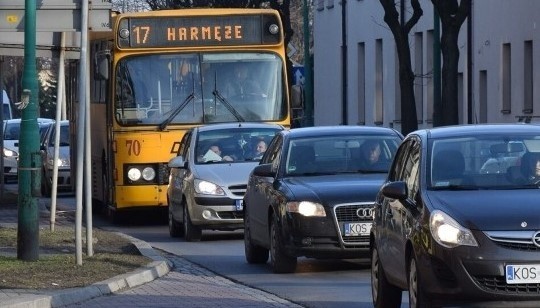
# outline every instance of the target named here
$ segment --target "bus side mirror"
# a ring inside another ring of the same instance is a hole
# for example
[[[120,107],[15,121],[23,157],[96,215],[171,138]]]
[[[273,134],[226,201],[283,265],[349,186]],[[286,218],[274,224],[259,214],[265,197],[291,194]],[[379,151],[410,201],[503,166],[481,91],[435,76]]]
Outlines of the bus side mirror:
[[[108,80],[110,76],[109,75],[109,53],[107,52],[100,52],[96,54],[95,65],[95,79],[98,80]]]
[[[303,108],[304,99],[303,92],[303,87],[300,85],[293,85],[291,89],[291,107],[294,108]]]

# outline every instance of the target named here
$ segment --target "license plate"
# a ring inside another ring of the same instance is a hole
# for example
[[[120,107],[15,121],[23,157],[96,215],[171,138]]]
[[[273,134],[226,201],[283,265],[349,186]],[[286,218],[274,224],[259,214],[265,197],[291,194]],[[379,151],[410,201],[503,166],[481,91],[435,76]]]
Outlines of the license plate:
[[[540,264],[533,264],[531,265],[506,265],[505,271],[506,275],[506,282],[509,284],[517,284],[540,283]]]
[[[345,223],[344,226],[344,235],[347,236],[356,236],[369,235],[372,225],[372,223]]]
[[[243,199],[239,200],[235,200],[235,210],[238,211],[242,211],[243,209],[243,203],[244,205]]]

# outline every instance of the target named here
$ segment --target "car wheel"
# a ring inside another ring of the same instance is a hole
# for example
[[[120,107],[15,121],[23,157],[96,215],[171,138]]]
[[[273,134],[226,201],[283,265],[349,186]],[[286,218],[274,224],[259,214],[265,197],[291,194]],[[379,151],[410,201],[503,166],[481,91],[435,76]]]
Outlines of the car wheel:
[[[202,230],[198,227],[192,224],[188,211],[187,203],[183,201],[183,225],[184,239],[189,242],[200,241],[202,234]]]
[[[411,255],[409,262],[408,288],[409,292],[409,307],[412,308],[427,307],[431,307],[431,302],[422,289],[420,275],[419,275],[417,262],[415,257]]]
[[[275,214],[271,220],[270,233],[270,257],[271,265],[273,269],[274,273],[291,273],[295,270],[297,263],[297,258],[287,255],[284,250],[283,243],[279,230],[279,223]]]
[[[266,249],[260,246],[253,244],[251,240],[251,232],[249,224],[249,214],[246,207],[244,218],[244,235],[245,253],[246,261],[251,264],[262,264],[266,263],[268,259],[269,253],[268,249]]]
[[[183,235],[183,229],[181,225],[174,219],[172,212],[172,206],[169,201],[168,210],[168,219],[169,233],[171,237],[179,237]]]
[[[375,308],[396,307],[401,307],[402,290],[392,285],[387,281],[382,265],[378,256],[378,251],[376,247],[373,247],[371,257],[371,284],[373,304]]]

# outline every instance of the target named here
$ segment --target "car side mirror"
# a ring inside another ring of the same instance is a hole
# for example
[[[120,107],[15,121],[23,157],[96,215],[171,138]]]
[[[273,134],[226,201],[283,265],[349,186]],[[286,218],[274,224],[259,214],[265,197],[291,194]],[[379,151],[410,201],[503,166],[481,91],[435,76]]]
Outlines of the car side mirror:
[[[384,185],[381,189],[383,195],[388,198],[394,199],[403,200],[407,199],[408,195],[408,189],[406,183],[402,181],[398,181],[396,182],[390,182]]]
[[[275,173],[272,168],[272,164],[261,164],[263,165],[259,165],[254,168],[253,174],[257,176],[268,177],[274,177],[275,175]]]
[[[168,167],[173,168],[186,168],[186,163],[183,158],[183,156],[177,156],[173,158],[168,162]]]

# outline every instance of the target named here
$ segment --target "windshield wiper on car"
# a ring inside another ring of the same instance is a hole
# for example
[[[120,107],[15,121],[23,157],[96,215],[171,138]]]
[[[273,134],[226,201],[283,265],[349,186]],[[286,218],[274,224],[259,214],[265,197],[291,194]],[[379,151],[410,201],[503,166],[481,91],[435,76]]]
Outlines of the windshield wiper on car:
[[[364,174],[368,174],[381,173],[386,173],[389,171],[385,170],[372,170],[358,169],[360,170],[356,170],[356,172]]]
[[[461,184],[448,184],[450,185],[438,186],[432,186],[432,189],[437,190],[479,190],[479,187],[475,185]]]
[[[312,176],[329,175],[334,175],[338,173],[332,172],[304,172],[302,173],[293,173],[289,175],[300,176]]]

